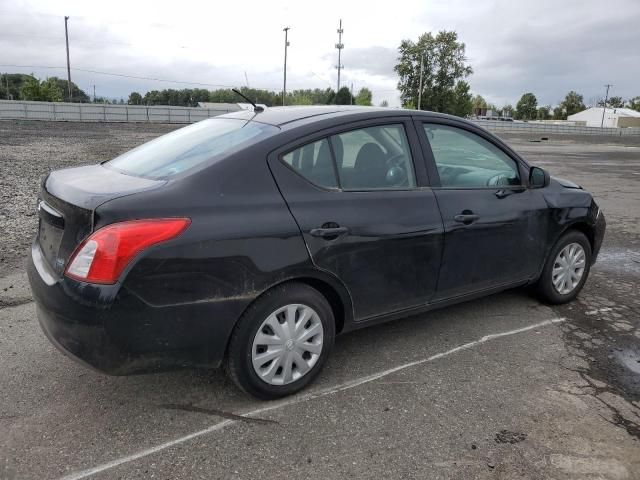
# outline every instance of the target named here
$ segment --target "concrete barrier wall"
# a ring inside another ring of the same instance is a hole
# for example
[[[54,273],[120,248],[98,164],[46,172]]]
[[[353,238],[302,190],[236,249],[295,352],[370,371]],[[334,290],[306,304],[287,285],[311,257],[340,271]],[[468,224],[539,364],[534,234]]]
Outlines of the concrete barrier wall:
[[[95,122],[138,122],[161,123],[191,123],[233,111],[229,109],[211,109],[169,106],[147,106],[98,104],[90,104],[51,102],[12,101],[0,100],[0,119],[66,121]]]
[[[0,119],[96,122],[138,122],[187,124],[233,111],[229,109],[213,109],[167,106],[148,106],[87,104],[52,102],[41,102],[0,100]],[[493,121],[489,120],[471,120],[476,124],[494,132],[545,134],[633,136],[640,136],[640,128],[606,128],[538,123]]]
[[[471,120],[476,124],[490,131],[498,133],[502,132],[513,133],[550,134],[583,135],[629,136],[640,136],[640,128],[604,128],[569,125],[522,122],[511,122],[488,120]]]

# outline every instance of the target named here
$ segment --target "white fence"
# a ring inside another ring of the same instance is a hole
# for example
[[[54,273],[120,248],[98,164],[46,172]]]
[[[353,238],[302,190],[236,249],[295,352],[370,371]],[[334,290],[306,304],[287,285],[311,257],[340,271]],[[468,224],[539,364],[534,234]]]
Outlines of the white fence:
[[[150,106],[91,104],[48,102],[16,101],[0,100],[0,119],[97,122],[138,122],[161,123],[191,123],[235,110],[224,107],[217,109],[212,108],[164,106]],[[602,135],[613,136],[640,136],[640,128],[603,128],[569,125],[481,120],[471,120],[477,124],[493,132],[544,134]]]
[[[640,128],[606,128],[579,126],[573,125],[552,124],[521,122],[513,122],[489,120],[475,120],[474,118],[473,122],[486,129],[496,133],[504,132],[508,133],[553,134],[576,135],[595,135],[618,136],[640,136]]]
[[[139,122],[162,123],[191,123],[226,113],[234,110],[223,108],[217,109],[168,106],[145,106],[49,102],[15,101],[0,100],[0,119],[33,120],[64,121],[97,122]]]

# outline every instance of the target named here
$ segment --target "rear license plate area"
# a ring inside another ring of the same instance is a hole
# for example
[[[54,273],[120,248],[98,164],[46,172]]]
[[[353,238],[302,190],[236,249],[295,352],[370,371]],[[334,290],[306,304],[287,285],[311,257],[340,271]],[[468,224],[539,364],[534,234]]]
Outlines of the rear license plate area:
[[[39,217],[38,240],[42,253],[51,266],[55,266],[64,231],[63,227],[64,223],[62,216],[57,212],[43,202],[41,202],[39,207]]]

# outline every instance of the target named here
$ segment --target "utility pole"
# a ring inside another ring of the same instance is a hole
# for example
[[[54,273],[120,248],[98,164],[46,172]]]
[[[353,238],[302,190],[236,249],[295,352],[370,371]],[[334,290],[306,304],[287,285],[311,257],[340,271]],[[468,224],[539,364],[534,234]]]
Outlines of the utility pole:
[[[601,128],[603,128],[604,124],[604,120],[608,98],[609,89],[614,85],[610,84],[607,84],[605,85],[606,89],[606,92],[604,104],[603,108],[603,112],[601,124]]]
[[[68,84],[69,102],[73,101],[72,100],[72,88],[71,84],[70,63],[69,48],[68,31],[68,27],[67,23],[68,23],[69,16],[65,16],[65,27],[66,49],[67,64],[68,80]]]
[[[96,85],[93,85],[93,103],[97,102],[96,101]]]
[[[10,100],[10,94],[8,78],[8,74],[5,74],[6,88],[7,96],[7,100]]]
[[[291,27],[285,27],[283,30],[285,33],[284,57],[284,75],[282,99],[282,105],[285,106],[286,94],[286,87],[287,65],[287,49],[290,44],[288,40],[288,32]]]
[[[418,102],[417,109],[421,111],[421,101],[423,86],[423,82],[424,60],[424,53],[422,53],[421,56],[421,61],[420,72],[419,83]]]
[[[337,68],[338,74],[337,83],[336,98],[338,92],[340,89],[340,81],[341,69],[344,67],[341,63],[341,51],[344,47],[344,44],[342,42],[342,38],[343,30],[342,25],[342,21],[340,18],[339,25],[339,29],[336,31],[339,35],[338,43],[334,46],[338,51],[338,63]]]
[[[350,104],[353,105],[353,99],[354,101],[353,92],[353,81],[351,84],[350,94],[351,92],[350,99]]]

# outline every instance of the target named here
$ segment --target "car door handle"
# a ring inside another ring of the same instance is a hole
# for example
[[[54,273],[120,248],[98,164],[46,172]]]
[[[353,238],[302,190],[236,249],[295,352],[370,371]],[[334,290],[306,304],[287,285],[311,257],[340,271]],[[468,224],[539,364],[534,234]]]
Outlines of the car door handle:
[[[473,214],[460,214],[453,217],[456,222],[462,223],[466,225],[468,225],[476,221],[480,218],[479,215]]]
[[[328,238],[332,237],[336,238],[341,235],[348,233],[349,229],[346,227],[332,227],[330,228],[315,228],[310,231],[310,234],[315,237],[319,237]]]

